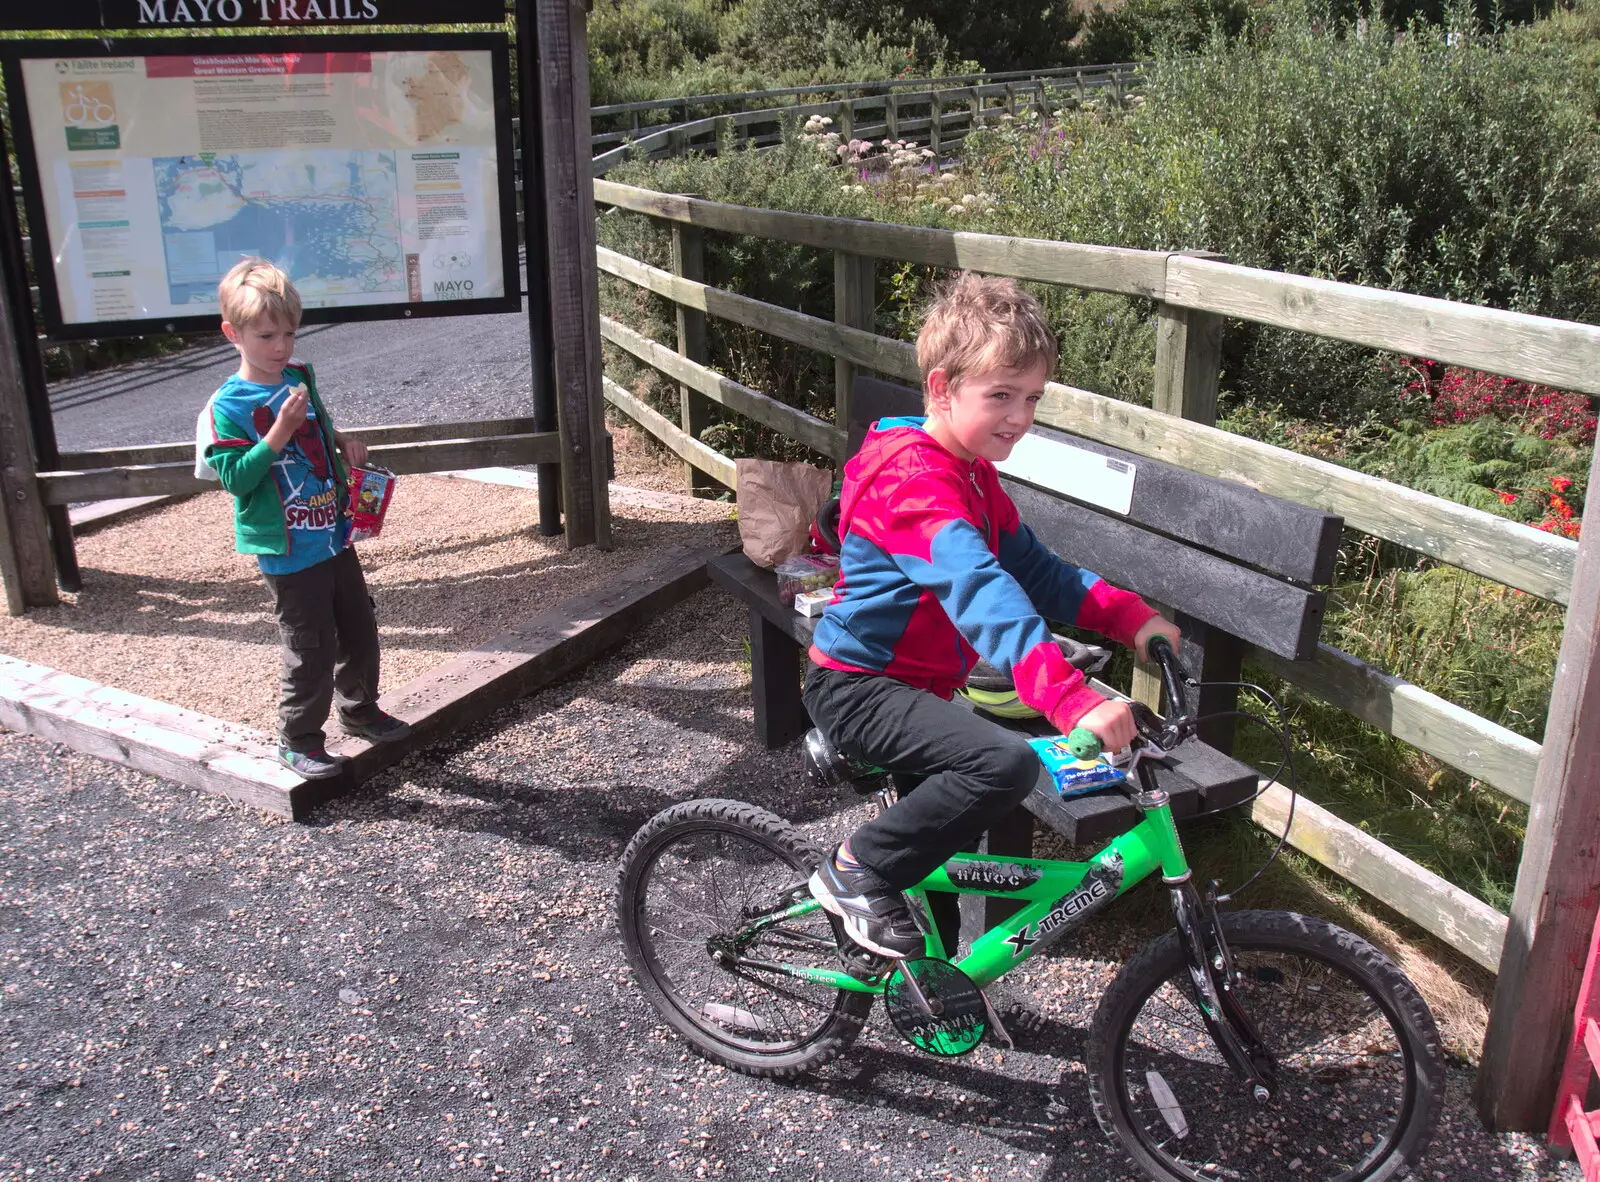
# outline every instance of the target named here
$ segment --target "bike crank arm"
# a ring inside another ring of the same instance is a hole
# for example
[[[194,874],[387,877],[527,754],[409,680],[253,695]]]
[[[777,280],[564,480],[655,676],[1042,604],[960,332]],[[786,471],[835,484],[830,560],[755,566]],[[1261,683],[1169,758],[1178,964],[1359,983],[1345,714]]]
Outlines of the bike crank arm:
[[[1277,1064],[1232,991],[1233,964],[1221,935],[1214,906],[1202,900],[1190,881],[1172,887],[1172,903],[1192,987],[1204,1026],[1229,1066],[1249,1086],[1259,1104],[1270,1100],[1276,1089]]]

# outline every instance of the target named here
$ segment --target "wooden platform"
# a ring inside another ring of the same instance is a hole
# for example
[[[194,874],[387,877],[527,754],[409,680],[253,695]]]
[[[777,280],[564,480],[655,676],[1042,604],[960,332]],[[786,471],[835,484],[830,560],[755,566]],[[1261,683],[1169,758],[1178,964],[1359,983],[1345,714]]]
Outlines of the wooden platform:
[[[304,781],[275,760],[273,738],[259,731],[38,665],[0,655],[0,727],[57,741],[83,752],[294,819],[303,819],[316,804],[354,788],[432,739],[478,720],[503,704],[564,678],[618,643],[650,619],[706,585],[706,562],[721,552],[698,544],[659,549],[597,590],[569,599],[383,696],[380,704],[414,726],[408,741],[378,746],[348,738],[328,746],[350,758],[343,775],[320,781]]]

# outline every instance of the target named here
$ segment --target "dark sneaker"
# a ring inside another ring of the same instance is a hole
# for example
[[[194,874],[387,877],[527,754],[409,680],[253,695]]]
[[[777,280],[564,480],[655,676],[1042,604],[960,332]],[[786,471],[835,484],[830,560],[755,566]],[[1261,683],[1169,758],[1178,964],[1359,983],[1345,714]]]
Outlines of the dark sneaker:
[[[340,715],[339,725],[345,733],[377,743],[392,742],[407,738],[411,733],[410,725],[399,719],[380,710],[375,712],[372,718],[361,721],[352,720]]]
[[[312,780],[329,778],[338,775],[343,769],[344,760],[331,755],[323,748],[310,752],[297,752],[280,744],[276,754],[280,762],[305,779]]]
[[[841,918],[847,935],[856,943],[870,951],[896,959],[920,956],[925,948],[924,937],[906,905],[902,893],[887,886],[875,873],[865,868],[842,869],[830,854],[807,882],[811,892],[825,910]]]

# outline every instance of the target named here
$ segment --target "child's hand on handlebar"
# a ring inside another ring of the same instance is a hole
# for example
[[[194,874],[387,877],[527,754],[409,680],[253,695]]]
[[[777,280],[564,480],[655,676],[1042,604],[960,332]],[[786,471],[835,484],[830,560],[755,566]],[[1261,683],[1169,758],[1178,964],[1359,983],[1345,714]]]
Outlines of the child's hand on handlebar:
[[[1158,615],[1150,618],[1135,635],[1133,647],[1136,654],[1142,660],[1148,661],[1152,659],[1148,646],[1151,639],[1158,636],[1166,637],[1176,654],[1179,650],[1181,635],[1177,625]]]
[[[1093,708],[1075,724],[1092,732],[1100,741],[1104,751],[1118,751],[1128,746],[1137,735],[1137,728],[1129,705],[1125,701],[1108,700]]]

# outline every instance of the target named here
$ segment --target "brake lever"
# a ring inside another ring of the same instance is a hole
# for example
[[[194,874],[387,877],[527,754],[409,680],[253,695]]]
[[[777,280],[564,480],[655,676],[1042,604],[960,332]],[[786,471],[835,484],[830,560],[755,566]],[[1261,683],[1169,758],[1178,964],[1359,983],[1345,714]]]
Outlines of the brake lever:
[[[1185,739],[1192,728],[1187,719],[1172,721],[1163,720],[1145,703],[1134,700],[1128,702],[1137,728],[1142,738],[1164,752],[1172,750]]]

